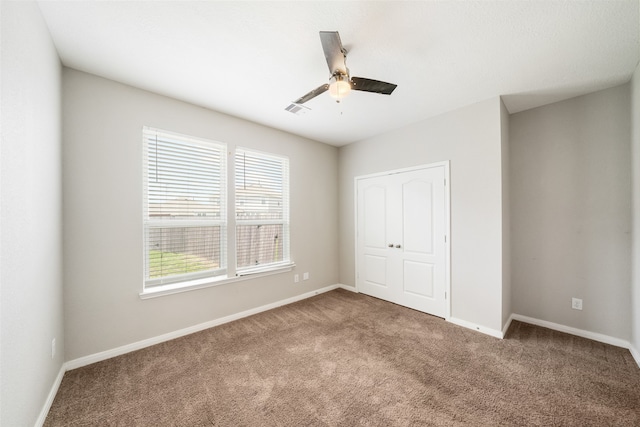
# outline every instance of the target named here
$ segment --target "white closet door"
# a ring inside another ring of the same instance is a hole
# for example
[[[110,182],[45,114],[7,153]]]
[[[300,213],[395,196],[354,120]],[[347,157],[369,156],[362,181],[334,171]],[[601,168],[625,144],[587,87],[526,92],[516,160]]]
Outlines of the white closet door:
[[[441,317],[446,317],[446,254],[445,229],[446,225],[445,166],[438,166],[404,172],[366,178],[357,180],[357,285],[360,292]]]

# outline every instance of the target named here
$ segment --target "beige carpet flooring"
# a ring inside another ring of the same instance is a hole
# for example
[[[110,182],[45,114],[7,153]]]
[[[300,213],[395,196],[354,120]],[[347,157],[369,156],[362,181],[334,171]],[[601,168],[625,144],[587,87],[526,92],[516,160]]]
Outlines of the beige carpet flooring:
[[[337,290],[293,304],[95,364],[67,372],[44,425],[49,426],[489,426],[640,426],[640,370],[628,350],[514,321],[504,341],[454,325],[428,315],[359,294]]]

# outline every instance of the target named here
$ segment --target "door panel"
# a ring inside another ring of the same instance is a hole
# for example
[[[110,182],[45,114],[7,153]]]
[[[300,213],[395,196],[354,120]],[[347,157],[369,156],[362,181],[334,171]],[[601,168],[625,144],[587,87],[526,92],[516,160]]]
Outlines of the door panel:
[[[426,253],[433,254],[433,221],[432,217],[433,201],[433,194],[432,183],[419,180],[413,180],[402,185],[403,195],[403,234],[404,248],[405,252]]]
[[[364,212],[363,218],[365,231],[364,235],[365,239],[365,245],[369,248],[385,249],[386,243],[386,190],[384,186],[373,185],[365,188],[363,192]]]
[[[359,179],[357,185],[357,287],[360,292],[442,317],[447,315],[446,284],[446,245],[445,238],[446,228],[445,166],[439,165],[410,171]]]
[[[358,257],[357,262],[361,267],[361,272],[359,273],[358,286],[363,289],[366,294],[387,300],[393,300],[393,290],[389,288],[388,279],[390,275],[388,237],[390,221],[387,216],[387,207],[390,203],[388,199],[388,186],[384,179],[373,179],[359,183],[357,198],[359,207],[357,211],[358,235]]]
[[[404,288],[404,293],[408,294],[412,294],[419,297],[433,297],[433,265],[430,264],[406,260],[404,262],[404,276],[403,280]]]
[[[364,258],[365,259],[364,270],[365,277],[364,279],[367,283],[385,287],[387,286],[387,268],[386,257],[366,254]]]
[[[404,220],[403,235],[405,242],[410,242],[410,247],[406,247],[402,255],[403,261],[412,263],[412,276],[404,278],[404,285],[395,302],[428,313],[444,317],[446,312],[446,302],[444,296],[446,290],[445,273],[445,228],[444,167],[425,169],[397,175],[402,184],[403,200],[403,216]],[[422,266],[418,272],[417,264]]]

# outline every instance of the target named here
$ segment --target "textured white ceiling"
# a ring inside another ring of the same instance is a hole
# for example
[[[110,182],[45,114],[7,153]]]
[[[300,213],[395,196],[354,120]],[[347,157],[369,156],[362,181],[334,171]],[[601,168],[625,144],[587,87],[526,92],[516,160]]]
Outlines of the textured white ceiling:
[[[100,2],[38,1],[62,61],[67,66],[337,146],[379,134],[438,114],[502,94],[511,113],[627,82],[640,58],[638,1],[600,1],[375,1],[220,2],[216,1],[124,1]],[[354,91],[339,105],[325,93],[304,104],[312,109],[301,116],[283,110],[290,102],[329,80],[329,75],[318,32],[338,30],[348,53],[348,64],[352,75],[396,83],[399,87],[389,96]]]

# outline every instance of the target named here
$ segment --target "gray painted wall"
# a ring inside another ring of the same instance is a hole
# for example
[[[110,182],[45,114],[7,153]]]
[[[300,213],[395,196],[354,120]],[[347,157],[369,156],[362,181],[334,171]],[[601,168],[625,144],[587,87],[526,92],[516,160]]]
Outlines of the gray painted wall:
[[[67,360],[72,360],[202,323],[338,283],[337,228],[337,148],[309,140],[80,72],[65,68],[63,72],[63,113],[64,211],[65,330],[67,338]],[[237,145],[290,156],[291,226],[291,255],[297,266],[295,271],[141,301],[139,294],[142,288],[142,177],[141,132],[144,125],[227,143],[230,151]],[[310,279],[294,285],[293,274],[309,271]]]
[[[628,84],[511,115],[510,122],[512,273],[513,309],[515,313],[580,329],[627,340],[631,337],[630,271],[631,226],[630,97]],[[571,297],[583,298],[583,311],[571,310]]]
[[[632,150],[633,194],[632,199],[633,207],[633,254],[632,267],[633,271],[632,296],[632,332],[631,343],[636,355],[636,360],[640,362],[640,64],[636,69],[631,82],[631,102]]]
[[[339,168],[340,196],[340,282],[355,287],[354,236],[354,178],[357,176],[429,163],[450,160],[452,283],[452,317],[497,331],[502,329],[503,244],[502,233],[502,210],[501,103],[499,98],[493,98],[401,129],[340,148]]]
[[[58,57],[37,5],[33,2],[3,2],[1,3],[2,137],[0,168],[0,281],[1,285],[0,312],[0,345],[1,349],[0,384],[0,426],[30,426],[34,425],[61,368],[64,358],[62,259],[62,216],[60,94],[61,68]],[[51,341],[57,339],[57,355],[51,358]]]

